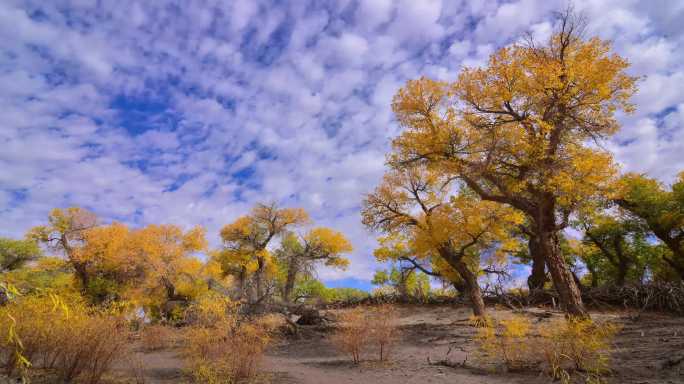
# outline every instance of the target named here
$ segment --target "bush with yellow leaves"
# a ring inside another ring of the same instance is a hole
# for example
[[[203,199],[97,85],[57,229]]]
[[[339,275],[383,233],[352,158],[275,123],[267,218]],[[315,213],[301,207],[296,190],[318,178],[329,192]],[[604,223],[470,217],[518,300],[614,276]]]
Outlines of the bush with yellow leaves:
[[[251,322],[242,322],[237,318],[234,303],[223,298],[215,297],[209,297],[201,300],[190,308],[189,314],[193,320],[186,332],[185,354],[191,376],[199,383],[215,384],[222,383],[232,383],[255,376],[258,363],[270,339],[268,325],[268,321],[263,323],[257,319]]]
[[[545,360],[545,371],[554,378],[568,380],[572,371],[584,372],[587,376],[587,381],[599,382],[602,375],[610,370],[610,356],[615,335],[619,332],[620,327],[614,324],[606,323],[596,323],[591,320],[568,319],[570,320],[555,321],[541,327],[540,332],[540,341]]]
[[[128,338],[128,331],[123,322],[118,318],[95,310],[78,301],[67,303],[56,295],[31,295],[22,297],[0,309],[0,331],[4,334],[11,332],[15,333],[22,347],[22,356],[30,363],[30,367],[44,369],[62,382],[78,381],[89,384],[97,384],[115,361],[123,354]],[[22,365],[18,358],[14,345],[7,340],[0,340],[0,356],[5,374],[12,375],[17,367]]]
[[[609,370],[612,341],[619,330],[618,326],[608,323],[596,323],[588,319],[558,319],[539,327],[538,332],[535,332],[529,319],[520,315],[515,315],[510,318],[496,321],[491,319],[481,324],[475,339],[485,361],[492,363],[503,363],[508,370],[522,369],[539,367],[553,378],[569,382],[574,372],[583,375],[587,382],[601,382],[601,377]]]
[[[514,316],[508,319],[496,321],[489,319],[478,319],[477,325],[479,329],[475,340],[479,343],[480,350],[488,359],[497,362],[502,362],[508,370],[522,369],[530,365],[531,361],[530,357],[531,345],[529,336],[531,325],[529,319],[522,316]]]

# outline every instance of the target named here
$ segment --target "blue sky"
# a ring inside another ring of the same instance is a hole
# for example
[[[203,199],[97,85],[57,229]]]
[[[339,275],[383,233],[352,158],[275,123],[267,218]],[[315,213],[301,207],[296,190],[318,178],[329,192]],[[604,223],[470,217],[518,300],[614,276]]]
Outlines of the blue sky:
[[[0,2],[0,223],[0,236],[20,236],[30,227],[44,222],[50,208],[78,205],[95,210],[105,221],[120,220],[137,226],[156,222],[206,226],[211,244],[218,245],[218,228],[247,212],[255,202],[268,201],[307,208],[317,223],[344,231],[355,244],[351,267],[345,272],[320,269],[321,278],[331,283],[367,281],[376,267],[372,257],[373,237],[360,224],[359,205],[364,193],[371,191],[382,175],[389,139],[399,132],[390,112],[391,97],[406,80],[423,76],[453,80],[462,66],[480,66],[495,49],[515,42],[527,30],[541,40],[551,31],[552,12],[564,8],[566,2],[541,0],[497,1],[382,0],[372,1],[196,1],[191,4],[174,1],[4,1]],[[614,41],[614,49],[632,62],[631,72],[642,77],[635,115],[620,118],[624,129],[608,144],[625,170],[643,171],[666,182],[684,167],[684,53],[684,2],[672,0],[643,1],[575,1],[575,8],[589,16],[589,34]]]

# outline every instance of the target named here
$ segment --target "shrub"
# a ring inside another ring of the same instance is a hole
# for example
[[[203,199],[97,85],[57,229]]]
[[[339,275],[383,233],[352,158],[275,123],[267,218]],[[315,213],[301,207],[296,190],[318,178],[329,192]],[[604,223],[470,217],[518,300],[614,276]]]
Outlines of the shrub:
[[[32,367],[46,369],[54,374],[62,381],[67,382],[77,380],[89,384],[99,383],[114,361],[119,358],[128,340],[127,330],[124,324],[116,318],[96,312],[78,301],[67,304],[54,295],[32,295],[21,298],[1,309],[0,324],[3,334],[7,328],[13,328],[23,346],[23,354],[30,362]],[[0,353],[5,371],[8,375],[12,374],[18,362],[10,344],[4,340],[0,344]]]
[[[185,355],[188,362],[190,373],[196,382],[212,384],[217,383],[233,383],[243,379],[252,378],[256,373],[257,364],[270,340],[269,334],[271,330],[268,325],[272,323],[269,319],[257,320],[252,324],[239,322],[234,313],[235,307],[232,302],[221,300],[210,300],[191,307],[191,313],[194,320],[186,334]]]
[[[185,313],[185,322],[190,326],[211,327],[217,324],[222,324],[229,320],[234,321],[236,317],[237,304],[226,297],[220,296],[206,295],[201,297],[188,307]]]
[[[530,321],[526,318],[518,315],[505,320],[501,320],[496,322],[490,320],[478,323],[479,327],[476,339],[479,344],[481,351],[494,360],[502,361],[508,370],[520,369],[526,367],[531,363],[530,358],[531,344],[529,339],[530,333]]]
[[[141,339],[144,350],[150,351],[159,350],[167,348],[174,344],[175,338],[175,334],[174,329],[163,325],[147,325],[142,330]]]
[[[571,369],[586,372],[592,378],[596,380],[608,371],[610,366],[610,357],[613,339],[620,329],[617,325],[606,323],[595,323],[590,320],[564,320],[551,323],[541,328],[540,332],[541,348],[544,353],[546,369],[550,376],[557,378],[569,377]]]
[[[356,307],[338,314],[339,323],[331,339],[334,345],[342,352],[350,355],[355,364],[359,363],[364,349],[368,342],[369,329],[367,323],[368,318],[365,309],[361,307]]]
[[[239,380],[253,377],[256,373],[256,367],[269,341],[269,337],[266,331],[250,324],[242,324],[235,326],[224,323],[211,328],[205,327],[194,327],[188,331],[187,339],[186,354],[192,375],[197,383],[232,383]]]
[[[389,357],[390,350],[397,338],[398,333],[397,320],[397,310],[391,305],[386,304],[375,307],[368,317],[368,329],[370,334],[369,341],[373,343],[378,347],[379,357],[380,362],[385,360]]]
[[[553,321],[540,327],[538,334],[534,334],[529,319],[518,315],[505,320],[495,321],[489,320],[478,330],[476,341],[485,359],[491,362],[503,362],[507,369],[517,369],[539,367],[553,378],[569,382],[574,373],[583,374],[588,382],[600,382],[602,376],[609,370],[612,341],[620,327],[607,323],[596,323],[590,320],[564,319]]]

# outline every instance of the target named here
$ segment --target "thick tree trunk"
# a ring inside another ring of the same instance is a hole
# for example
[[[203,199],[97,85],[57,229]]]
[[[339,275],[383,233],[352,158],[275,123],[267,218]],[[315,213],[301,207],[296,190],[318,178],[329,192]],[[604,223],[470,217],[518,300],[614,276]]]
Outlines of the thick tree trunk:
[[[619,286],[624,286],[626,280],[627,270],[628,266],[624,263],[619,263],[618,268],[616,279],[616,285]]]
[[[554,286],[559,296],[560,303],[567,314],[574,317],[587,318],[589,316],[582,302],[581,293],[564,259],[561,251],[557,232],[551,231],[541,231],[538,235],[541,253],[543,253],[553,281]]]
[[[528,247],[530,258],[532,261],[532,270],[530,275],[528,278],[528,287],[530,291],[539,290],[543,289],[544,285],[547,281],[544,255],[540,250],[540,245],[537,236],[529,236],[528,243]]]
[[[408,300],[410,296],[408,286],[408,280],[410,273],[411,272],[404,271],[400,271],[400,279],[399,283],[397,287],[398,293],[402,300]]]
[[[617,237],[614,241],[615,250],[617,258],[617,265],[616,265],[618,272],[616,279],[616,284],[619,286],[624,286],[626,278],[631,262],[625,254],[622,245],[623,237]]]

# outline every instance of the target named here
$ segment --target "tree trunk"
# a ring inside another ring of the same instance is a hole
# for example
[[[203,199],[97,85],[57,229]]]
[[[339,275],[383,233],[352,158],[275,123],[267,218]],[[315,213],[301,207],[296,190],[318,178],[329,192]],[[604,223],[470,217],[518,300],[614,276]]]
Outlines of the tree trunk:
[[[89,275],[87,270],[87,266],[85,262],[80,262],[74,258],[73,250],[69,244],[68,240],[65,234],[62,234],[59,241],[68,259],[72,264],[75,271],[75,274],[81,285],[81,289],[84,293],[87,289],[89,284]]]
[[[463,261],[459,261],[453,266],[463,278],[466,283],[468,293],[471,303],[474,317],[484,317],[486,313],[485,305],[482,296],[481,290],[477,281],[477,277],[468,267]]]
[[[255,272],[256,297],[255,299],[256,301],[260,300],[264,297],[265,293],[264,281],[265,279],[265,269],[266,265],[265,260],[260,256],[257,261],[258,264],[257,269]]]
[[[460,296],[464,296],[469,295],[468,290],[465,283],[462,281],[451,281],[452,286],[456,289]]]
[[[618,269],[616,279],[616,285],[621,287],[625,285],[626,278],[627,272],[627,268],[628,268],[626,264],[621,262],[620,264],[619,262]]]
[[[398,293],[401,299],[404,300],[408,300],[410,296],[407,282],[410,275],[410,272],[403,270],[399,271],[400,277],[400,281],[397,283],[399,283],[397,287]]]
[[[236,292],[237,300],[241,300],[245,298],[246,271],[246,269],[243,265],[236,274]]]
[[[283,300],[288,303],[291,302],[291,295],[294,288],[295,283],[298,272],[298,265],[295,257],[292,257],[288,266],[287,276],[283,290]]]
[[[617,265],[618,273],[616,279],[616,284],[619,286],[624,286],[626,278],[630,264],[630,261],[625,254],[622,246],[622,242],[623,238],[620,236],[615,238],[614,242],[615,250],[617,258]]]
[[[479,317],[484,317],[486,314],[486,308],[482,297],[482,293],[478,283],[476,274],[469,269],[466,263],[462,261],[462,256],[449,247],[443,247],[438,250],[440,254],[450,266],[456,270],[462,278],[470,300],[474,316]]]
[[[540,247],[540,251],[543,253],[553,281],[554,286],[559,296],[560,304],[568,315],[581,318],[588,318],[589,316],[582,302],[581,294],[571,272],[566,264],[561,251],[557,232],[549,231],[541,231],[538,235]]]
[[[532,261],[532,270],[527,282],[530,292],[543,289],[544,285],[547,281],[544,255],[540,250],[540,245],[537,236],[529,236],[528,243],[529,254]]]

